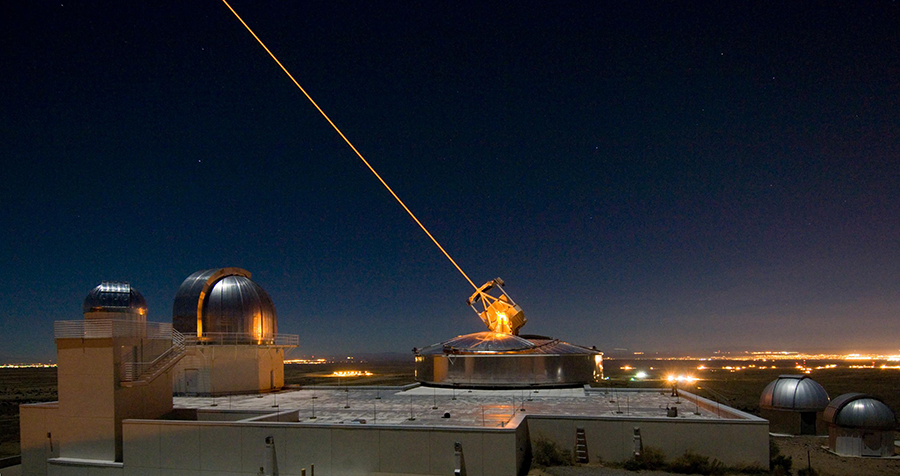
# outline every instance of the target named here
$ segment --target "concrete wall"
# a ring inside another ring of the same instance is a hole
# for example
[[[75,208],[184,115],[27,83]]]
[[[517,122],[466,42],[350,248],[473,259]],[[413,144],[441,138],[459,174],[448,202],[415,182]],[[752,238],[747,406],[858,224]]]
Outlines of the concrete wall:
[[[57,339],[59,409],[56,415],[59,437],[59,457],[109,461],[122,461],[121,436],[121,420],[129,418],[158,418],[172,410],[172,395],[171,370],[161,375],[151,382],[130,387],[122,387],[119,381],[122,352],[126,351],[140,361],[150,361],[172,345],[167,339],[145,339],[128,337],[123,338],[71,339]]]
[[[172,391],[172,378],[173,370],[170,369],[147,384],[131,387],[122,387],[116,388],[115,395],[115,461],[122,461],[122,443],[121,422],[126,419],[137,418],[158,418],[171,412],[173,408]]]
[[[842,428],[832,424],[829,428],[829,449],[839,455],[854,456],[885,457],[894,456],[894,432],[890,430],[869,430],[846,428]]]
[[[299,423],[285,424],[274,423],[198,422],[132,420],[124,423],[125,475],[174,474],[178,469],[195,474],[241,474],[256,475],[265,462],[266,437],[274,436],[276,461],[280,475],[299,475],[301,470],[315,464],[316,475],[364,475],[372,473],[452,474],[455,467],[454,442],[462,442],[467,474],[474,476],[495,475],[515,475],[517,471],[517,454],[526,450],[517,448],[517,434],[525,429],[454,429],[423,427],[377,427],[362,425],[311,425]]]
[[[20,448],[22,459],[22,475],[33,476],[45,476],[47,472],[47,459],[59,456],[59,442],[58,407],[57,401],[52,403],[32,404],[20,405],[19,411],[20,429]]]
[[[113,461],[116,457],[115,444],[116,425],[115,420],[115,407],[116,373],[113,343],[111,338],[92,339],[57,339],[58,385],[59,410],[57,414],[60,437],[59,441],[61,457],[81,458]]]
[[[249,345],[198,345],[188,347],[186,354],[175,367],[175,380],[173,384],[174,392],[182,394],[217,395],[240,394],[263,392],[280,389],[284,386],[284,349],[280,347]]]
[[[727,465],[756,464],[764,468],[768,466],[768,422],[758,418],[754,420],[714,420],[666,418],[579,417],[531,415],[526,420],[531,441],[541,437],[551,440],[561,447],[574,452],[575,430],[580,427],[585,429],[590,462],[607,461],[624,461],[633,455],[633,427],[640,427],[644,447],[652,446],[663,451],[669,459],[677,458],[688,450],[717,459]]]

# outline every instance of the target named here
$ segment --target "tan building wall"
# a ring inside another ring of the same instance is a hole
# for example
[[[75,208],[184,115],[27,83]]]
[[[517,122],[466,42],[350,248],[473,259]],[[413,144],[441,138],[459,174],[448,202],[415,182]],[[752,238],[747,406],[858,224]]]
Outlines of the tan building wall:
[[[171,369],[150,382],[124,388],[120,383],[122,370],[120,365],[124,354],[140,362],[150,362],[172,344],[164,339],[116,338],[57,339],[58,385],[58,410],[55,415],[58,438],[58,457],[110,461],[122,461],[121,433],[121,420],[128,418],[159,418],[172,410],[172,398]]]
[[[91,339],[57,339],[58,385],[59,410],[58,417],[60,457],[115,461],[115,393],[117,382],[112,338]]]
[[[220,395],[265,392],[281,389],[284,385],[284,348],[272,346],[242,345],[197,345],[188,347],[186,356],[175,366],[174,391],[179,394]]]
[[[47,472],[47,459],[59,457],[59,440],[60,436],[58,414],[58,402],[31,404],[20,405],[19,411],[20,431],[20,449],[22,460],[21,468],[23,476],[45,476]]]
[[[634,446],[634,428],[639,427],[644,447],[651,446],[663,451],[668,459],[675,459],[690,450],[702,455],[717,459],[727,465],[756,464],[762,467],[768,467],[768,422],[759,418],[754,421],[648,418],[597,417],[576,417],[533,415],[525,419],[531,441],[541,437],[549,439],[561,447],[574,452],[575,434],[576,428],[584,428],[590,462],[607,461],[621,462],[632,457]]]
[[[520,466],[516,456],[526,448],[517,449],[518,433],[526,431],[523,425],[520,429],[466,429],[383,427],[360,425],[322,425],[266,423],[133,421],[124,423],[125,460],[128,474],[160,474],[181,470],[196,474],[217,474],[228,473],[256,475],[265,463],[266,437],[273,436],[279,475],[297,475],[314,464],[316,475],[365,475],[375,473],[394,473],[452,475],[455,468],[454,442],[462,442],[467,474],[474,476],[499,475],[515,475]]]

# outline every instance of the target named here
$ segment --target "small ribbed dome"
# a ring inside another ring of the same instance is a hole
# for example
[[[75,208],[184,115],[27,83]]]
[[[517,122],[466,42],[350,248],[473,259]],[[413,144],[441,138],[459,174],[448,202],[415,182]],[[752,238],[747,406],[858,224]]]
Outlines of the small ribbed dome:
[[[859,393],[848,393],[840,396],[831,401],[822,416],[825,421],[844,428],[853,428],[873,430],[892,430],[895,425],[895,417],[893,411],[885,404],[874,396]]]
[[[801,411],[822,411],[829,403],[829,398],[827,393],[821,385],[805,375],[782,375],[767,385],[762,394],[760,400],[760,408],[771,409]]]
[[[277,330],[277,325],[275,309],[270,297],[263,289],[250,279],[250,272],[239,268],[223,268],[199,271],[186,278],[177,292],[173,306],[173,328],[187,335],[195,336],[201,341],[221,343],[262,344],[273,343]]]
[[[146,315],[147,311],[147,305],[144,297],[127,283],[107,281],[103,281],[101,284],[92,289],[86,297],[83,303],[83,310],[84,314],[98,312],[107,312],[130,313],[142,315]]]

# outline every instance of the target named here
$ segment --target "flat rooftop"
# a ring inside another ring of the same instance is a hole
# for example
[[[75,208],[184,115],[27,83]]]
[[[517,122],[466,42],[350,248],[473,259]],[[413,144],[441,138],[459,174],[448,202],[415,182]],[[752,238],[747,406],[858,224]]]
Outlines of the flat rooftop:
[[[729,420],[754,418],[728,407],[682,392],[680,397],[672,397],[670,388],[642,389],[577,388],[508,390],[471,390],[417,386],[399,387],[307,387],[300,389],[289,389],[262,395],[242,395],[219,397],[174,397],[175,408],[214,412],[298,412],[295,421],[316,424],[364,424],[413,426],[468,427],[504,427],[517,415],[585,416],[611,418],[660,418],[684,420]],[[667,417],[667,409],[677,407],[677,417]]]

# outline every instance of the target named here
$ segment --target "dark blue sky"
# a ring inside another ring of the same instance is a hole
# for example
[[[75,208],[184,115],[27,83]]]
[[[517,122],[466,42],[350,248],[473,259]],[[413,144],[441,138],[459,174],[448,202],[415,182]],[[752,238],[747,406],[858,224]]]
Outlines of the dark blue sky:
[[[694,352],[720,349],[867,350],[899,352],[900,318],[900,7],[897,2],[705,5],[670,2],[577,2],[513,8],[506,2],[256,2],[234,0],[233,6],[478,284],[500,275],[530,319],[523,332],[546,334],[602,349]],[[0,362],[53,358],[52,321],[79,318],[82,299],[101,280],[127,280],[146,296],[152,321],[170,321],[173,296],[182,280],[196,270],[225,266],[246,267],[275,300],[281,332],[300,334],[298,355],[404,351],[484,328],[464,302],[472,290],[220,1],[191,2],[5,2],[0,9],[4,72],[0,122],[3,174],[0,238]]]

